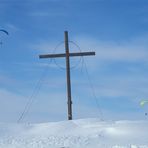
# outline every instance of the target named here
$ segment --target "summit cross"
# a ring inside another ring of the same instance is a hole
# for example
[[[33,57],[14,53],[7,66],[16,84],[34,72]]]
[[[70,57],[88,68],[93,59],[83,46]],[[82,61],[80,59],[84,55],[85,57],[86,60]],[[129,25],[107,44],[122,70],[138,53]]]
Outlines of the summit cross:
[[[69,31],[65,31],[64,34],[65,42],[64,40],[65,46],[65,53],[55,54],[51,54],[39,55],[39,58],[58,58],[65,57],[66,59],[66,69],[67,85],[67,97],[68,103],[67,101],[68,107],[68,120],[72,120],[72,105],[71,90],[71,86],[70,71],[70,57],[81,56],[88,56],[95,55],[95,52],[80,52],[70,53],[69,50],[68,32]]]

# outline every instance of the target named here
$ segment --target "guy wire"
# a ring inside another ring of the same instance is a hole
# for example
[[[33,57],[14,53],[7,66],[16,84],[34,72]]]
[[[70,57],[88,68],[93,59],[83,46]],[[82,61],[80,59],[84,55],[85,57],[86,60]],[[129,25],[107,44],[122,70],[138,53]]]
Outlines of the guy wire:
[[[91,79],[89,75],[86,63],[83,57],[82,56],[83,61],[82,65],[83,63],[82,67],[84,65],[85,70],[87,75],[87,80],[88,78],[89,85],[92,91],[93,99],[94,97],[97,107],[97,108],[101,117],[100,116],[101,121],[104,121],[103,113],[101,107],[100,108],[100,103],[99,103],[95,92],[94,87],[92,83]]]
[[[32,93],[28,99],[28,100],[21,115],[20,116],[17,121],[17,123],[20,123],[22,121],[29,111],[30,108],[33,103],[34,99],[39,91],[41,87],[43,79],[44,79],[48,69],[46,68],[48,67],[45,67],[42,73],[40,78],[37,82],[34,88]],[[51,64],[52,59],[50,59],[50,63],[49,61],[48,66]]]

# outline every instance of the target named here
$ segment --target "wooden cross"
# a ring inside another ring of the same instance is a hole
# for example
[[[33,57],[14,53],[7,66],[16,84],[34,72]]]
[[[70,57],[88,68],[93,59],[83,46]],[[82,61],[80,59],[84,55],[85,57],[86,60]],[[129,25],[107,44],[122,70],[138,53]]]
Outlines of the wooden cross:
[[[72,120],[72,106],[71,91],[71,87],[70,72],[70,57],[81,56],[86,56],[95,55],[95,52],[83,52],[73,53],[69,53],[69,46],[68,35],[68,31],[66,31],[64,32],[65,40],[65,53],[57,54],[53,54],[39,55],[39,58],[58,58],[65,57],[66,59],[66,65],[67,81],[67,93],[68,103],[67,101],[68,107],[68,120]]]

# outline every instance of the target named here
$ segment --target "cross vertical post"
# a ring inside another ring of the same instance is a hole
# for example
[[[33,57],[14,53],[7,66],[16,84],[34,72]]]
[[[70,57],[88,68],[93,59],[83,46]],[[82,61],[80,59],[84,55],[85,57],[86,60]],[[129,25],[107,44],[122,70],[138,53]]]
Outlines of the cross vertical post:
[[[72,120],[72,107],[71,92],[71,88],[70,73],[70,66],[69,51],[68,36],[68,32],[66,31],[64,32],[65,38],[65,46],[66,60],[66,67],[67,81],[67,93],[68,103],[67,101],[68,107],[68,120]]]

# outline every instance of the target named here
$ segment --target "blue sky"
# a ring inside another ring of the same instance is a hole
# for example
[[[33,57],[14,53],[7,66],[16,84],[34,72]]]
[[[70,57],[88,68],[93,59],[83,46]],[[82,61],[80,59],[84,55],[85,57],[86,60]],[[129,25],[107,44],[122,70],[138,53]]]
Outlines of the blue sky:
[[[69,39],[77,44],[70,43],[70,49],[72,52],[85,51],[95,51],[97,56],[84,58],[91,82],[89,82],[86,70],[82,59],[78,58],[71,61],[71,65],[78,65],[71,72],[73,108],[74,119],[81,118],[99,117],[108,120],[133,119],[137,120],[148,118],[143,114],[148,111],[148,107],[140,108],[139,101],[143,99],[148,99],[148,78],[147,80],[148,71],[148,0],[143,0],[74,0],[0,0],[0,27],[9,31],[9,37],[1,32],[0,39],[3,43],[0,48],[0,113],[0,122],[16,122],[18,119],[30,97],[36,88],[40,88],[34,96],[33,101],[28,113],[23,120],[25,122],[43,122],[65,120],[67,119],[66,79],[65,71],[57,66],[57,64],[63,67],[65,63],[64,59],[56,60],[56,65],[54,60],[44,59],[38,59],[38,54],[54,53],[59,53],[64,52],[64,45],[60,44],[64,39],[64,31],[69,30]],[[100,115],[100,108],[103,115]]]

